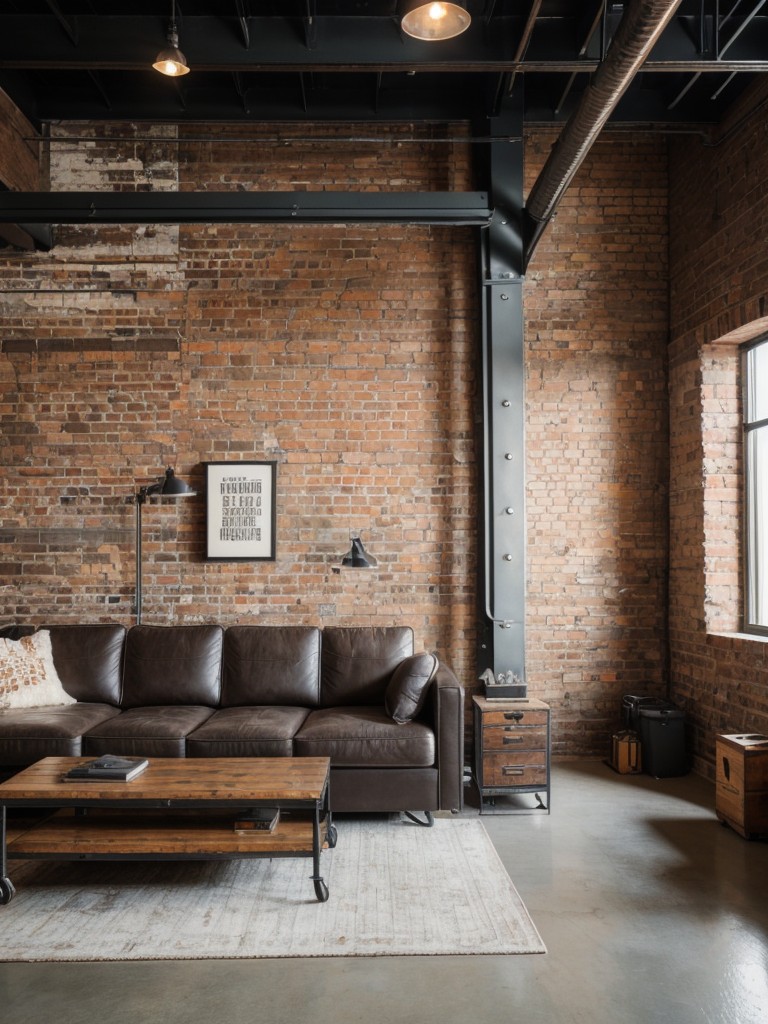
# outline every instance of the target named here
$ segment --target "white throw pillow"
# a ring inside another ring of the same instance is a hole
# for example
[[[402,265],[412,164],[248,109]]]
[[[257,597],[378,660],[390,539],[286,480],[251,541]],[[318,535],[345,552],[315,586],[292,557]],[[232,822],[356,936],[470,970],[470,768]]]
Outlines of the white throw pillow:
[[[77,702],[64,689],[55,669],[52,654],[50,632],[45,629],[17,640],[0,638],[0,709],[18,709],[72,704]]]

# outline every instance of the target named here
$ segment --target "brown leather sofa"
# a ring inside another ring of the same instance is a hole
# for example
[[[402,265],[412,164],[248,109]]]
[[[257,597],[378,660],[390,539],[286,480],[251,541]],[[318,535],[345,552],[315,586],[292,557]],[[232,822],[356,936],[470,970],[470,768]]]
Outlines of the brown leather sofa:
[[[65,689],[78,703],[53,707],[0,711],[0,766],[6,775],[43,757],[112,754],[164,757],[330,756],[332,804],[336,811],[426,811],[461,809],[462,803],[463,741],[463,691],[451,669],[437,659],[414,718],[395,722],[388,709],[387,688],[397,668],[412,665],[414,640],[410,627],[351,627],[186,625],[125,627],[115,624],[49,626],[55,668]]]

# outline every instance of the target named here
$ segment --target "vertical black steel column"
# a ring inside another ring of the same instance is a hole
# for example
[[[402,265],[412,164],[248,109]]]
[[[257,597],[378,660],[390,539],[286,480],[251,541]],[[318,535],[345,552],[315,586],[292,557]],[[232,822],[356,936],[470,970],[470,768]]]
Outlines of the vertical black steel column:
[[[523,273],[522,205],[523,166],[522,97],[506,99],[504,111],[490,121],[490,134],[499,140],[490,143],[485,166],[494,213],[490,226],[481,230],[483,317],[482,383],[483,387],[483,496],[481,518],[482,570],[480,574],[479,673],[490,667],[497,676],[510,671],[525,679],[525,601],[526,579],[525,533],[525,431],[522,285]]]

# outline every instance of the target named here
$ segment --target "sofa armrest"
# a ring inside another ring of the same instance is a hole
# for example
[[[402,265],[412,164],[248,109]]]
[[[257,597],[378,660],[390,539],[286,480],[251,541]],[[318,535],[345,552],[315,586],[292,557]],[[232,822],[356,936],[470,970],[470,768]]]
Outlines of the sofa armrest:
[[[440,661],[431,689],[431,701],[437,749],[437,762],[439,782],[439,808],[443,810],[460,811],[463,806],[464,721],[464,691],[457,678],[449,666]]]

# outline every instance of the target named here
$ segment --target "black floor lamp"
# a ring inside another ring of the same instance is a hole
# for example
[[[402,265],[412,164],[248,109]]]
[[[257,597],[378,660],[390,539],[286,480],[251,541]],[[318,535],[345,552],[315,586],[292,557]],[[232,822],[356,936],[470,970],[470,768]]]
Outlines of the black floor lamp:
[[[136,516],[136,539],[135,543],[136,563],[135,613],[137,625],[141,623],[142,611],[142,508],[150,497],[174,500],[181,498],[195,496],[197,492],[175,475],[173,468],[168,467],[165,472],[165,477],[153,484],[143,486],[135,493]]]

